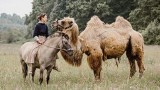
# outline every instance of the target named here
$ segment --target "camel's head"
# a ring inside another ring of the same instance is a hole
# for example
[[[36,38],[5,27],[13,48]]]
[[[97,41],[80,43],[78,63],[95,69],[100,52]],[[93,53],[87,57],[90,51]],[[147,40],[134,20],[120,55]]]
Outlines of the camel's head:
[[[100,51],[102,51],[100,47],[100,42],[98,40],[94,39],[88,40],[90,39],[84,39],[80,37],[82,36],[80,36],[78,37],[81,43],[81,51],[87,55],[88,56],[95,54],[98,52],[99,53],[103,53]]]
[[[73,27],[74,22],[75,24],[74,18],[66,17],[62,18],[64,19],[58,20],[53,21],[52,26],[51,24],[52,27],[60,30],[61,31],[65,31],[63,30],[67,31],[65,30],[71,30]]]
[[[84,38],[78,37],[81,43],[81,51],[87,55],[88,57],[90,54],[89,46],[88,43],[83,39]]]

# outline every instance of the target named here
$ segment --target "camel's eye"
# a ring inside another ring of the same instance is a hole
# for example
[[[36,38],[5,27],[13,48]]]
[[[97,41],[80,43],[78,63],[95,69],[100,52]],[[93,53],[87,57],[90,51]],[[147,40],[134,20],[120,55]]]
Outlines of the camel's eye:
[[[72,24],[74,22],[70,21],[69,24]]]
[[[61,24],[64,25],[65,23],[65,21],[62,21]]]

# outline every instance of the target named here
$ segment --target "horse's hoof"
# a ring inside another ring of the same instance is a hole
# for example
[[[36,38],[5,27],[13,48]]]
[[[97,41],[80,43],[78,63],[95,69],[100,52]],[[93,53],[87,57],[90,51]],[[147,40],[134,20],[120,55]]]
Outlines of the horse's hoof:
[[[56,66],[52,68],[58,72],[61,72]]]

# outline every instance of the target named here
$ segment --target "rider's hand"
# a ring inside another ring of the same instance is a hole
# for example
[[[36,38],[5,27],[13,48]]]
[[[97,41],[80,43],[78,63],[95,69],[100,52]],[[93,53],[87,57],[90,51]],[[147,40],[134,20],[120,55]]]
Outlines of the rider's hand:
[[[37,37],[39,36],[35,36],[34,39],[38,44],[43,44],[43,42]]]
[[[40,44],[43,44],[44,42],[39,39],[39,40],[36,41]]]

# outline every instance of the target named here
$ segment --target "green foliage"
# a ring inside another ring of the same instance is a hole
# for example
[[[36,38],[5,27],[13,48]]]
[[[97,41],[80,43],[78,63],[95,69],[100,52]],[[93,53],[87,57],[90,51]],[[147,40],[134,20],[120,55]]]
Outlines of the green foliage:
[[[102,20],[109,23],[113,22],[116,16],[119,15],[123,16],[127,18],[131,10],[132,10],[135,8],[134,5],[134,0],[129,0],[131,1],[125,0],[112,0],[114,1],[108,0],[34,0],[33,3],[33,9],[31,14],[26,19],[27,22],[29,22],[25,24],[29,25],[30,23],[34,24],[29,28],[27,29],[32,30],[33,30],[35,25],[37,21],[36,16],[38,16],[38,14],[44,12],[48,14],[49,20],[48,19],[49,23],[48,24],[50,32],[53,32],[50,26],[53,20],[69,16],[75,18],[76,22],[78,25],[80,29],[80,31],[84,30],[85,26],[86,26],[86,22],[94,15],[95,15],[99,16]],[[126,7],[127,5],[127,9]],[[117,11],[118,9],[118,13]]]
[[[141,0],[137,1],[138,3],[138,4],[137,8],[130,13],[129,19],[131,23],[135,30],[141,31],[146,29],[145,28],[149,25],[149,23],[153,22],[156,18],[160,16],[160,4],[159,6],[160,1],[158,0]]]
[[[130,21],[134,29],[140,32],[142,32],[145,37],[145,42],[148,44],[160,44],[158,43],[157,43],[157,39],[153,38],[152,42],[151,40],[146,38],[152,38],[150,34],[149,36],[150,31],[148,30],[151,30],[155,28],[153,24],[158,18],[160,15],[160,4],[159,6],[160,1],[158,0],[33,0],[33,7],[32,12],[28,17],[26,14],[26,19],[25,24],[29,25],[28,26],[27,31],[28,29],[28,33],[26,37],[27,38],[31,38],[34,27],[37,22],[37,16],[41,13],[43,12],[48,14],[48,19],[49,33],[54,32],[51,28],[51,23],[56,19],[61,19],[61,18],[69,16],[75,18],[75,20],[79,27],[80,31],[84,30],[84,29],[86,26],[87,21],[94,15],[96,15],[100,17],[104,22],[108,23],[112,23],[118,15],[122,16]],[[155,37],[157,37],[159,36],[158,32],[156,35],[155,33]]]
[[[159,5],[160,1],[158,0],[141,0],[137,1],[138,3],[138,5],[136,9],[132,11],[131,12],[129,18],[130,21],[134,29],[143,33],[146,45],[147,44],[159,44],[160,46],[160,28],[159,24],[160,8],[160,3]]]
[[[154,21],[149,24],[145,30],[144,34],[144,38],[146,42],[144,43],[149,44],[156,44],[160,45],[160,19],[155,19]]]
[[[19,16],[15,14],[11,15],[4,13],[3,12],[0,16],[0,24],[1,22],[0,27],[0,43],[11,43],[23,40],[26,32],[26,27],[27,29],[26,25],[24,25],[25,18],[24,17],[22,18]]]

